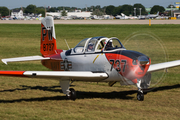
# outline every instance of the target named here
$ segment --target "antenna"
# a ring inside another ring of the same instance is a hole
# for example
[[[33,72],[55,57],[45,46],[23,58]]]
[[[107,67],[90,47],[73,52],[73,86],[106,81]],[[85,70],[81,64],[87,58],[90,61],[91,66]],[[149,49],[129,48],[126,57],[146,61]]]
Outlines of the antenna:
[[[64,39],[68,48],[69,50],[70,48],[66,40],[67,39]]]

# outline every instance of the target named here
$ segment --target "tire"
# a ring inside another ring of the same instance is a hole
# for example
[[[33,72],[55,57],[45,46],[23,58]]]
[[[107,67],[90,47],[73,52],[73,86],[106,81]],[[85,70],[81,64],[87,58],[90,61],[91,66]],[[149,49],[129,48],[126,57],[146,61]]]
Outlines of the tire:
[[[72,88],[69,89],[70,91],[69,95],[71,96],[68,96],[68,99],[73,100],[75,101],[76,99],[76,91]]]
[[[144,94],[140,92],[138,92],[137,95],[137,100],[142,101],[144,100]]]

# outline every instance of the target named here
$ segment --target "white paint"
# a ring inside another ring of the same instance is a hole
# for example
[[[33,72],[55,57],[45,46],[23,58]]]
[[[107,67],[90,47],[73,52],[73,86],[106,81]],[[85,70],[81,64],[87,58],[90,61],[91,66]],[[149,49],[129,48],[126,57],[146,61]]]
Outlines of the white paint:
[[[2,59],[2,62],[6,64],[7,66],[7,62],[16,62],[25,61],[29,61],[42,60],[46,60],[51,58],[47,57],[46,58],[41,56],[36,55],[38,56],[34,56],[20,57],[12,58]]]
[[[148,68],[148,72],[152,72],[165,69],[168,68],[175,67],[176,66],[180,66],[180,60],[175,60],[177,61],[173,61],[161,63],[150,65],[149,70]]]

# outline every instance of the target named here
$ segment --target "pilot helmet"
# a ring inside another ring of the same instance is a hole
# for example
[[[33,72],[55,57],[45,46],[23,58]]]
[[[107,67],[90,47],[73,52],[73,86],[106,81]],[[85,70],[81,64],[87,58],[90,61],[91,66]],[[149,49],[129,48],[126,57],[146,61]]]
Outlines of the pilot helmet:
[[[93,46],[94,44],[90,42],[88,45],[89,46]]]
[[[113,43],[112,42],[112,40],[106,39],[104,43],[107,44],[109,42]]]

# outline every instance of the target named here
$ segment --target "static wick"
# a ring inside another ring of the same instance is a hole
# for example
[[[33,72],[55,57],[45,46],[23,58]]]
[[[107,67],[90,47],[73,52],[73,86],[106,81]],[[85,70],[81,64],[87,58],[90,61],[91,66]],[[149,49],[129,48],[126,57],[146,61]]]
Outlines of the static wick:
[[[70,48],[66,40],[65,38],[65,40],[66,44],[68,48],[69,50]]]

